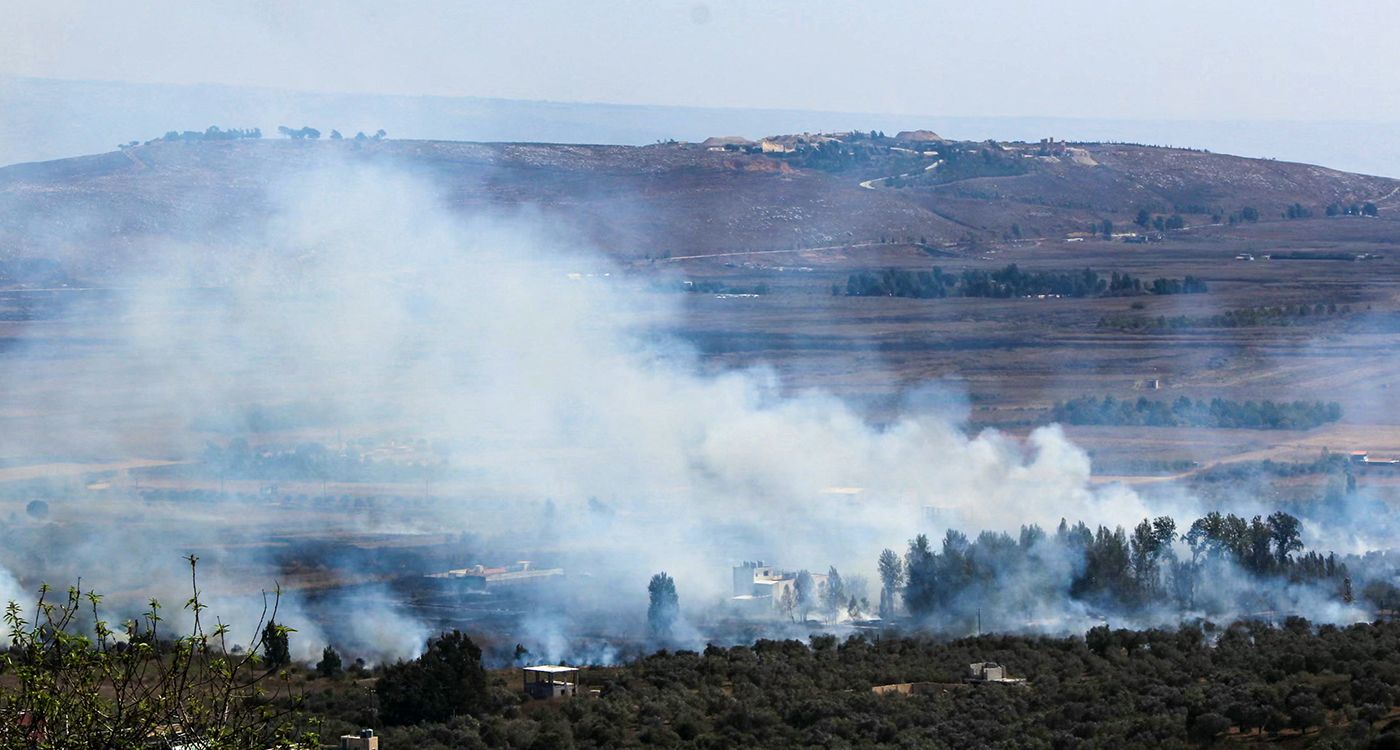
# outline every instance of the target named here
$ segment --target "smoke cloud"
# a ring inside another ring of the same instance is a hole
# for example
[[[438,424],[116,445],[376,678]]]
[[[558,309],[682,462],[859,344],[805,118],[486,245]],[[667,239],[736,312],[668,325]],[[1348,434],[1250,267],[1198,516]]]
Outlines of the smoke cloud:
[[[550,532],[548,548],[588,592],[584,610],[643,612],[647,578],[660,569],[676,577],[686,613],[726,595],[733,561],[762,558],[822,571],[831,563],[850,573],[869,573],[881,547],[899,548],[919,530],[1051,528],[1062,518],[1128,527],[1145,517],[1192,507],[1189,499],[1147,501],[1127,487],[1091,485],[1089,457],[1054,426],[1036,429],[1023,441],[991,430],[968,436],[946,399],[913,399],[902,417],[875,425],[848,404],[821,392],[792,393],[765,367],[709,375],[686,343],[657,333],[680,322],[679,302],[578,244],[569,231],[528,210],[461,217],[428,179],[381,167],[329,163],[267,188],[278,212],[256,228],[198,243],[147,247],[147,262],[122,274],[111,314],[37,326],[7,358],[8,379],[62,384],[43,391],[42,418],[21,420],[0,439],[5,455],[58,454],[199,461],[209,444],[259,432],[257,409],[296,412],[278,440],[341,444],[360,437],[430,444],[448,466],[431,502],[410,514],[379,510],[315,513],[263,503],[143,507],[136,498],[56,504],[55,514],[95,513],[108,521],[97,535],[65,539],[62,555],[39,551],[65,533],[57,524],[0,555],[27,583],[81,575],[96,588],[182,601],[188,585],[177,559],[191,550],[209,550],[200,575],[225,618],[250,628],[273,581],[251,577],[280,552],[269,539],[377,533],[467,533],[523,546]],[[374,615],[324,623],[302,593],[286,592],[278,618],[298,631],[299,657],[314,658],[327,639],[357,653],[390,659],[414,654],[430,631],[383,589],[371,587],[341,609],[372,608]],[[572,619],[535,617],[523,621],[550,660],[569,657]],[[77,373],[47,347],[55,339],[90,340]],[[0,398],[5,413],[24,413],[33,388]],[[559,508],[549,530],[536,513],[543,497]],[[15,579],[0,569],[0,597],[17,597]]]

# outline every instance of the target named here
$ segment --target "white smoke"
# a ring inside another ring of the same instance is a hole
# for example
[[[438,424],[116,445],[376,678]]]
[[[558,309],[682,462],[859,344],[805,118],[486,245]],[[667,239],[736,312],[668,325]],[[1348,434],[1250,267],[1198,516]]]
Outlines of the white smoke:
[[[1055,427],[1037,428],[1024,442],[990,430],[968,437],[942,408],[913,409],[890,424],[874,425],[845,403],[823,392],[787,393],[776,374],[764,368],[708,375],[684,343],[654,333],[679,321],[678,302],[578,244],[568,230],[533,212],[460,218],[430,184],[386,169],[332,165],[271,188],[280,211],[257,233],[153,250],[159,262],[114,282],[130,290],[93,360],[94,377],[52,395],[54,420],[41,424],[73,449],[102,455],[196,458],[209,436],[190,429],[201,417],[257,404],[329,403],[346,433],[426,437],[451,446],[454,466],[474,478],[426,521],[397,522],[395,529],[511,534],[522,531],[509,509],[552,496],[575,521],[586,497],[605,498],[617,512],[602,534],[561,529],[564,553],[594,560],[610,594],[593,606],[643,609],[646,580],[657,569],[675,574],[684,602],[706,601],[726,590],[729,563],[762,556],[820,569],[833,562],[849,572],[868,572],[878,552],[930,526],[1012,530],[1027,522],[1051,528],[1062,517],[1126,526],[1161,511],[1127,488],[1091,486],[1089,459]],[[184,579],[159,573],[190,546],[220,546],[230,535],[218,508],[186,510],[166,522],[180,527],[179,542],[153,532],[138,540],[119,532],[88,540],[61,571],[102,570],[101,559],[125,559],[145,586],[177,593]],[[411,655],[427,633],[382,597],[375,615],[336,629],[358,648],[389,658]],[[244,534],[356,532],[380,528],[361,515],[334,519],[273,514]],[[251,551],[227,554],[205,572],[240,622],[256,616],[237,602],[250,586],[218,569]],[[293,596],[279,618],[299,630],[303,658],[314,658],[325,635]],[[13,378],[50,376],[55,362],[35,355],[10,370]],[[36,429],[6,434],[7,447],[56,441]],[[551,656],[564,653],[567,634],[542,635]],[[329,439],[331,428],[304,430],[305,439]],[[12,581],[0,572],[0,597]],[[486,501],[505,512],[482,513]]]

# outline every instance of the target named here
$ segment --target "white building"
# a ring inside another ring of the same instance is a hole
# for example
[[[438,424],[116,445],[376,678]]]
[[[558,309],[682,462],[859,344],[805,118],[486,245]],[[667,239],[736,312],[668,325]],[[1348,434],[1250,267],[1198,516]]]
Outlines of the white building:
[[[782,614],[784,597],[790,591],[795,602],[798,571],[784,570],[766,564],[762,561],[746,561],[732,568],[733,586],[732,606],[751,616],[776,616]],[[809,573],[813,582],[813,597],[827,581],[828,577],[825,573]]]

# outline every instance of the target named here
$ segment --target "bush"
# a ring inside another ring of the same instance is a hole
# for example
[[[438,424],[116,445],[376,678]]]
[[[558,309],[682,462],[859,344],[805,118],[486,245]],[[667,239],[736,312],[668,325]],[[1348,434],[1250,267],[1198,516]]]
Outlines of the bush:
[[[185,606],[192,623],[184,635],[156,631],[165,618],[154,600],[139,619],[128,621],[121,633],[108,629],[98,594],[70,587],[65,598],[52,599],[46,586],[31,610],[10,602],[5,613],[8,647],[0,655],[0,671],[6,674],[0,693],[0,748],[138,748],[179,745],[252,750],[296,745],[302,733],[294,721],[299,698],[291,696],[288,676],[258,668],[258,652],[267,646],[260,641],[241,645],[227,642],[225,625],[206,631],[207,614],[193,576],[196,558],[190,557],[193,593]]]
[[[316,673],[322,677],[331,678],[340,676],[343,672],[343,666],[341,657],[335,649],[327,645],[323,650],[322,658],[315,666]]]
[[[1191,722],[1188,732],[1190,739],[1205,744],[1213,744],[1216,737],[1230,729],[1231,723],[1229,719],[1217,713],[1212,712],[1199,715]]]
[[[428,643],[426,652],[417,659],[386,667],[376,686],[381,720],[390,725],[412,724],[427,721],[444,721],[458,715],[477,713],[483,706],[487,692],[486,675],[481,663],[481,650],[460,631],[455,630]]]

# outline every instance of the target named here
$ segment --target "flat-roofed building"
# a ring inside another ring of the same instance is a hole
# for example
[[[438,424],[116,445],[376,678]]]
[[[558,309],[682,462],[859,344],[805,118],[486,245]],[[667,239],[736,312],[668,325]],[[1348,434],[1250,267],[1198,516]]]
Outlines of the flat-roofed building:
[[[524,692],[532,698],[541,699],[548,699],[577,696],[579,668],[557,665],[539,665],[522,668],[522,672]]]

